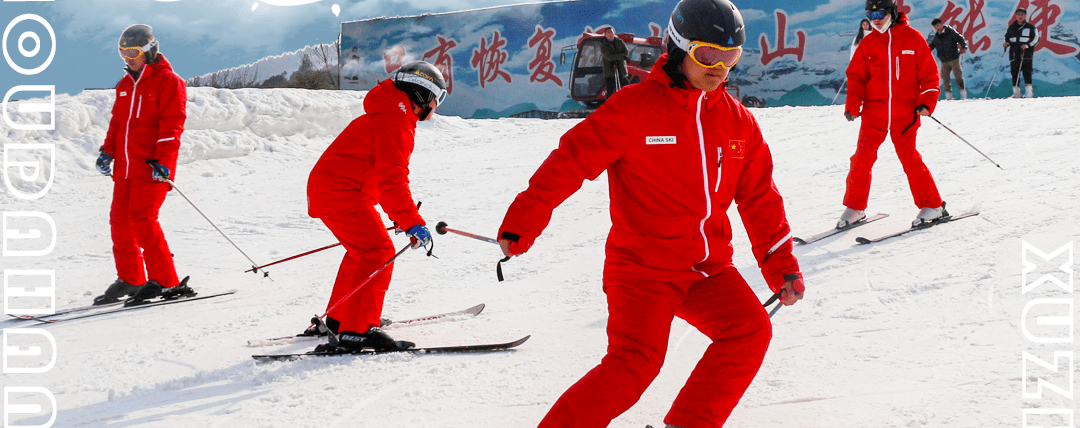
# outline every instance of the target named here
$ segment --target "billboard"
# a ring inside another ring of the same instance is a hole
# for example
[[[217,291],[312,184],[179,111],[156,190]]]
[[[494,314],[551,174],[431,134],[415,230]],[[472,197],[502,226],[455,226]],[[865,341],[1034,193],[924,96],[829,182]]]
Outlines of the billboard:
[[[449,80],[451,96],[439,113],[470,118],[503,117],[530,110],[565,111],[586,107],[570,98],[571,70],[578,40],[584,32],[594,32],[606,27],[641,38],[662,37],[676,0],[575,0],[507,6],[449,13],[367,20],[341,23],[341,89],[368,90],[406,61],[425,60],[438,66]],[[744,55],[730,77],[742,98],[754,97],[769,105],[824,105],[843,101],[846,69],[859,21],[864,17],[863,0],[748,0],[735,2],[744,15],[747,31]],[[1004,33],[1016,7],[1024,7],[1041,36],[1034,60],[1036,94],[1043,96],[1080,95],[1080,18],[1073,12],[1080,9],[1080,0],[940,0],[917,2],[897,0],[898,8],[909,15],[913,27],[926,35],[933,31],[929,21],[937,16],[969,40],[970,51],[961,58],[970,97],[1000,97],[1011,95],[1007,58],[1003,54]]]

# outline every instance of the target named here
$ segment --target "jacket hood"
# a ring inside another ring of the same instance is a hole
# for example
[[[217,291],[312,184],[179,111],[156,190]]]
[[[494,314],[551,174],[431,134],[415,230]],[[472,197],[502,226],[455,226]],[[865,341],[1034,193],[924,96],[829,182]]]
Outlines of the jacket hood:
[[[413,113],[411,102],[406,93],[396,88],[393,83],[392,79],[386,79],[374,88],[370,90],[364,100],[364,109],[367,114],[392,113],[406,115],[414,124],[420,119]]]
[[[897,15],[898,15],[898,19],[893,23],[892,27],[900,26],[905,25],[909,25],[909,21],[908,17],[905,13],[901,12],[898,12]]]

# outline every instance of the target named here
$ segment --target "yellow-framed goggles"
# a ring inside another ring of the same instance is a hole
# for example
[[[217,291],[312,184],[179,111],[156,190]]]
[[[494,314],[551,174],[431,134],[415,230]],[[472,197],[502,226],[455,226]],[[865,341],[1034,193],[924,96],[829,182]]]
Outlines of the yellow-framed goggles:
[[[132,60],[137,59],[145,53],[151,50],[154,45],[154,41],[151,37],[151,39],[146,45],[142,46],[127,47],[121,46],[119,48],[119,53],[122,58]]]
[[[735,66],[738,61],[741,57],[742,50],[741,46],[730,47],[726,47],[711,43],[699,41],[692,41],[688,43],[687,50],[689,57],[699,65],[706,68],[713,68],[720,66],[729,69]]]

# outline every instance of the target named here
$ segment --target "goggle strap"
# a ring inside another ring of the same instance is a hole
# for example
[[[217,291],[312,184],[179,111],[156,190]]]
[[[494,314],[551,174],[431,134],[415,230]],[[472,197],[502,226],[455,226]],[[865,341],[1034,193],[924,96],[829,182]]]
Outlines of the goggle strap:
[[[430,91],[436,97],[434,97],[437,101],[437,105],[441,104],[444,99],[445,101],[446,92],[444,89],[440,88],[432,82],[424,78],[414,74],[404,73],[400,71],[396,73],[395,80],[419,85]]]
[[[669,24],[667,30],[668,35],[671,40],[675,43],[677,47],[684,51],[689,52],[689,46],[690,40],[678,33],[673,24],[673,22],[669,17]]]

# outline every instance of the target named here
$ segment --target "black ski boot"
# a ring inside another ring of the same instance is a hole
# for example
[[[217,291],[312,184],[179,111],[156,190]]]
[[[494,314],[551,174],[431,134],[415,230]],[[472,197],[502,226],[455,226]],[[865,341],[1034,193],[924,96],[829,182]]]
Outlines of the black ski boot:
[[[338,334],[338,347],[346,349],[353,352],[357,352],[367,349],[372,349],[376,351],[386,351],[410,349],[415,347],[414,343],[406,341],[396,341],[382,330],[376,327],[371,327],[367,332],[363,333],[350,332],[346,331]]]
[[[177,286],[163,289],[161,293],[162,300],[171,300],[183,297],[192,297],[198,294],[186,284],[191,277],[186,275]]]
[[[164,288],[156,281],[151,280],[139,287],[135,294],[125,302],[125,306],[132,306],[140,304],[148,300],[161,296]]]
[[[121,298],[123,298],[135,294],[138,289],[138,286],[133,285],[121,279],[118,279],[112,283],[102,295],[95,297],[93,305],[100,305],[119,302]]]
[[[367,349],[373,350],[377,352],[381,352],[410,349],[415,347],[414,342],[402,341],[396,341],[383,331],[376,327],[371,327],[366,333],[359,333],[346,331],[333,335],[329,335],[329,343],[317,347],[315,353],[326,352],[341,352],[360,353]]]
[[[327,316],[324,321],[320,320],[316,317],[312,319],[312,326],[308,328],[302,333],[297,336],[316,336],[321,337],[328,336],[328,334],[332,333],[336,334],[341,323],[331,317]]]

